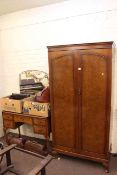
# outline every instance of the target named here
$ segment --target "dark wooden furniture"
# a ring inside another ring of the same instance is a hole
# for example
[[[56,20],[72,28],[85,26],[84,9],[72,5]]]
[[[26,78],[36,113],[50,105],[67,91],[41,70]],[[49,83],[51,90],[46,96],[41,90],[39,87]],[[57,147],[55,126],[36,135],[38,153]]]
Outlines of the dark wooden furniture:
[[[71,45],[53,46],[48,46],[49,66],[51,106],[52,131],[53,137],[53,149],[60,153],[76,156],[100,162],[105,166],[108,172],[109,166],[109,148],[110,150],[109,139],[110,116],[111,106],[111,86],[112,52],[112,48],[113,42],[102,42],[98,43],[78,44]]]
[[[40,163],[39,165],[34,167],[27,175],[38,175],[36,174],[41,173],[41,175],[46,175],[46,169],[45,169],[48,164],[53,158],[51,155],[49,155],[45,157],[43,156],[29,151],[16,147],[17,146],[16,144],[12,144],[12,145],[6,147],[1,150],[0,151],[0,156],[2,156],[6,155],[6,167],[4,169],[0,170],[0,175],[2,175],[6,172],[8,171],[13,173],[14,174],[19,175],[19,174],[14,168],[13,170],[14,165],[12,164],[11,157],[11,152],[9,152],[13,149],[17,149],[15,150],[21,151],[28,154],[35,156],[41,159]]]
[[[11,160],[10,151],[16,147],[16,144],[14,144],[9,146],[5,148],[4,147],[1,151],[0,149],[0,157],[4,158],[3,157],[5,154],[6,156],[6,167],[3,169],[1,170],[0,168],[0,175],[4,174],[6,171],[11,170],[9,169],[13,167],[13,166],[11,162]],[[2,160],[1,158],[0,165]]]
[[[29,115],[16,113],[4,111],[2,112],[3,122],[3,126],[5,134],[7,130],[8,129],[15,129],[19,127],[21,125],[25,123],[26,124],[32,125],[34,133],[43,135],[45,136],[47,147],[48,145],[50,133],[50,118],[48,117],[38,117],[33,115]]]

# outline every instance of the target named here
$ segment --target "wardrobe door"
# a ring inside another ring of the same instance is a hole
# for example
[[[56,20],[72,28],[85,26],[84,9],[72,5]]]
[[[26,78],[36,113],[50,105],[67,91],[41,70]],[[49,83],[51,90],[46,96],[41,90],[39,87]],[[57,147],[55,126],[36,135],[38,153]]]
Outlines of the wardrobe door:
[[[50,56],[51,53],[49,53],[49,59],[50,81],[51,101],[52,124],[53,144],[54,148],[61,150],[69,151],[73,151],[75,146],[75,104],[74,100],[75,96],[74,91],[74,80],[73,61],[74,59],[72,54],[68,53],[60,54],[60,51],[58,57],[56,52],[55,54],[54,52],[54,56]]]
[[[80,107],[81,109],[79,113],[80,131],[81,129],[80,142],[80,152],[83,154],[100,158],[104,158],[106,153],[108,149],[108,136],[109,130],[108,123],[108,119],[110,107],[109,99],[111,90],[110,89],[111,80],[110,76],[110,72],[108,72],[112,70],[108,67],[111,67],[111,60],[109,56],[111,56],[111,50],[107,49],[90,49],[92,50],[88,50],[80,51],[80,60],[79,67],[82,69],[79,69],[80,73],[80,80],[79,80],[81,84],[80,89],[81,87],[81,95],[78,97],[80,101]]]

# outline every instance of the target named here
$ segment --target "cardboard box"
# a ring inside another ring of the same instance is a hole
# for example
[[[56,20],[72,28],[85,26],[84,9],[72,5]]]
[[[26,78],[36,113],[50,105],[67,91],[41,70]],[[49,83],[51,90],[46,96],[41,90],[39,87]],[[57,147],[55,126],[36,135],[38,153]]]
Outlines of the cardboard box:
[[[43,103],[35,102],[34,100],[34,96],[32,97],[27,98],[24,100],[23,107],[23,113],[27,114],[34,115],[42,117],[48,117],[48,113],[50,108],[50,104],[48,103]]]
[[[21,100],[9,99],[9,96],[5,97],[4,97],[0,99],[0,105],[2,109],[2,110],[7,111],[15,112],[18,113],[22,113],[23,109],[23,101],[24,99]]]

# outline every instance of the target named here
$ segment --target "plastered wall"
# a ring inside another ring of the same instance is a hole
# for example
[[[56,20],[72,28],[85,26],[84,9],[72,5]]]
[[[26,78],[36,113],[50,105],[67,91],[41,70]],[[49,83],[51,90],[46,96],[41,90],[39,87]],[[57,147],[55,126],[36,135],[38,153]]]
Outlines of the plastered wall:
[[[114,41],[117,45],[117,25],[116,21],[117,17],[117,0],[78,0],[69,0],[67,1],[33,9],[21,11],[6,15],[0,17],[0,82],[0,97],[5,96],[10,94],[13,92],[19,92],[19,73],[25,70],[33,69],[37,69],[42,70],[48,72],[48,61],[47,46],[54,45],[96,42],[107,41]],[[117,152],[117,64],[116,47],[115,49],[115,56],[113,62],[113,73],[112,92],[113,96],[112,105],[111,137],[110,141],[112,144],[112,152]],[[22,129],[22,134],[33,135],[32,128],[28,126],[24,126]],[[0,116],[0,134],[2,137],[2,120]]]

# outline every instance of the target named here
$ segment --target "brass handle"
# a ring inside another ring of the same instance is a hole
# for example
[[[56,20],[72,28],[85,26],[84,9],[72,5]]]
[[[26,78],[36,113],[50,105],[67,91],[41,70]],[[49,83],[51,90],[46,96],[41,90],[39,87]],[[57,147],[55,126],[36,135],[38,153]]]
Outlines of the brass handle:
[[[78,88],[78,95],[81,95],[81,90],[82,89]]]

